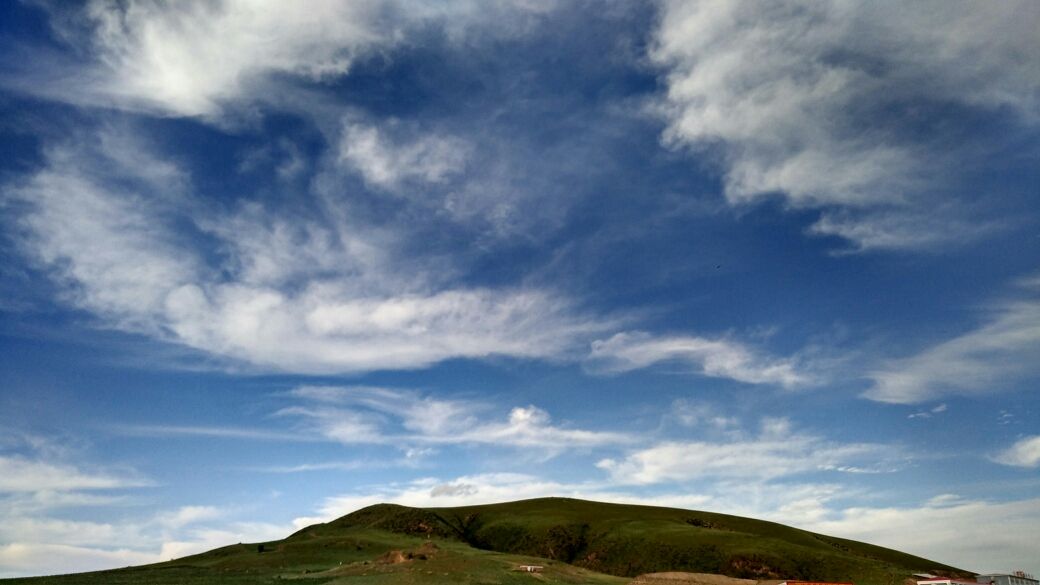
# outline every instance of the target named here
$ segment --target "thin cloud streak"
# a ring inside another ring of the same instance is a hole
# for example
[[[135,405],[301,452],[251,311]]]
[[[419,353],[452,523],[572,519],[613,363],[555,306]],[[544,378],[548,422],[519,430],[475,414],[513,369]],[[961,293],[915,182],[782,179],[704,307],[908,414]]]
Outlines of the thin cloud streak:
[[[324,442],[325,438],[317,435],[311,436],[302,433],[271,431],[263,429],[247,428],[195,426],[161,425],[113,425],[105,429],[115,434],[137,437],[195,437],[286,442]]]
[[[504,420],[496,420],[487,416],[488,406],[480,402],[435,398],[412,391],[373,387],[326,387],[302,386],[291,392],[294,397],[317,402],[320,406],[300,406],[283,409],[278,414],[301,418],[319,433],[332,440],[348,444],[414,444],[437,445],[480,444],[495,446],[536,448],[551,454],[566,450],[588,448],[633,442],[635,438],[627,434],[607,431],[595,431],[558,426],[552,423],[549,413],[535,406],[513,407]]]
[[[607,472],[615,483],[621,485],[644,485],[686,482],[705,479],[766,481],[821,472],[858,473],[876,473],[896,470],[892,460],[893,447],[876,444],[836,444],[806,433],[795,432],[787,419],[766,418],[762,420],[760,432],[753,437],[742,436],[726,441],[664,441],[631,452],[619,459],[607,458],[598,462],[597,467]]]
[[[868,375],[875,384],[862,395],[869,399],[883,402],[907,404],[921,402],[949,395],[982,395],[1003,391],[1012,382],[1040,374],[1040,301],[1035,297],[1038,286],[1035,282],[1025,282],[1030,297],[993,307],[981,325],[965,333],[926,349],[915,355],[890,361]]]
[[[170,437],[312,443],[329,442],[347,445],[379,445],[401,448],[404,457],[394,462],[392,466],[414,466],[442,445],[481,445],[510,448],[535,448],[551,456],[567,450],[593,448],[637,442],[637,438],[629,434],[610,431],[595,431],[554,424],[548,412],[535,406],[512,407],[502,419],[489,416],[491,405],[482,401],[436,398],[415,391],[367,386],[344,387],[324,386],[300,386],[286,395],[299,400],[298,404],[281,408],[272,414],[273,418],[292,420],[294,432],[255,428],[179,425],[114,425],[107,428],[109,432],[130,436],[163,438]],[[372,467],[368,462],[356,461],[262,468],[257,470],[279,473]]]
[[[773,384],[788,388],[810,385],[814,382],[810,375],[800,370],[795,361],[765,357],[742,343],[725,339],[711,339],[693,336],[656,336],[643,332],[623,332],[603,340],[594,341],[585,364],[589,371],[603,373],[620,373],[648,367],[663,362],[672,362],[692,366],[695,373],[710,377],[726,378],[750,384]]]

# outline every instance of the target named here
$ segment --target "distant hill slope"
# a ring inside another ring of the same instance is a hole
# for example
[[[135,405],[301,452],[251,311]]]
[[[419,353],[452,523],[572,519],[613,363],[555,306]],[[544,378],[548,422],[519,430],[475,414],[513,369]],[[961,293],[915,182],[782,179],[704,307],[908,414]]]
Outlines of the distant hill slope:
[[[233,545],[155,565],[65,576],[0,580],[5,585],[145,585],[276,584],[292,578],[302,584],[502,584],[531,582],[618,585],[639,574],[672,571],[719,574],[755,579],[853,580],[858,585],[901,585],[913,571],[969,577],[971,573],[882,547],[820,535],[774,523],[714,513],[655,507],[609,504],[562,498],[548,498],[491,505],[426,509],[387,504],[371,506],[328,523],[310,526],[280,541]],[[543,565],[542,573],[529,574],[515,570],[525,564]]]
[[[291,538],[337,531],[346,526],[362,526],[413,535],[457,539],[480,549],[538,556],[558,560],[603,573],[624,576],[663,571],[687,571],[756,579],[854,580],[872,583],[900,583],[914,571],[970,577],[972,573],[894,550],[854,541],[821,535],[775,523],[715,513],[668,508],[603,503],[563,498],[545,498],[490,505],[423,509],[386,504],[368,507],[329,523],[305,529]]]

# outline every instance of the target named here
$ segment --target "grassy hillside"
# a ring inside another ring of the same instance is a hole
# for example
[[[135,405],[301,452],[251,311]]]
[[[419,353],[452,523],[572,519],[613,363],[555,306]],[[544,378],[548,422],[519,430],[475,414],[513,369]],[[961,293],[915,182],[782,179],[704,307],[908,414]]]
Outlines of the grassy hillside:
[[[310,526],[281,541],[234,545],[161,564],[118,570],[57,577],[3,580],[4,585],[144,585],[273,584],[293,580],[304,584],[479,583],[579,583],[619,585],[637,574],[665,571],[712,573],[756,579],[854,580],[859,585],[901,584],[911,572],[969,575],[965,572],[901,552],[847,540],[823,536],[777,524],[740,517],[678,509],[606,504],[558,497],[482,506],[419,509],[387,504],[369,507],[328,523]],[[521,564],[544,564],[545,572],[534,576],[514,570]]]
[[[900,583],[912,572],[971,575],[955,568],[893,550],[854,541],[820,535],[774,523],[728,515],[669,508],[608,504],[561,498],[548,498],[500,504],[452,508],[417,509],[391,505],[371,506],[330,523],[302,530],[300,535],[325,533],[349,526],[366,526],[406,534],[458,539],[480,549],[540,556],[605,573],[624,576],[671,570],[719,574],[756,579],[854,580],[865,583]]]
[[[280,541],[233,545],[164,563],[124,569],[48,577],[0,580],[3,585],[270,585],[292,583],[299,585],[387,585],[408,584],[441,585],[477,584],[530,585],[532,578],[551,584],[623,585],[628,579],[599,574],[563,563],[521,555],[505,554],[475,549],[462,542],[450,540],[432,541],[424,538],[361,527],[345,526],[320,535],[306,534]],[[515,570],[522,564],[544,565],[544,571],[535,577]]]

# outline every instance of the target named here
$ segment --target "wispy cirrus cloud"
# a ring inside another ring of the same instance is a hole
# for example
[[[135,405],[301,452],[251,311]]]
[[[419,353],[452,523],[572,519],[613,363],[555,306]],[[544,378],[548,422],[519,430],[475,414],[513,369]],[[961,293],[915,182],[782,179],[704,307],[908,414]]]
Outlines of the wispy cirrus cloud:
[[[348,444],[379,443],[434,445],[479,444],[498,446],[537,448],[551,453],[566,449],[594,447],[632,442],[635,437],[619,432],[586,430],[553,424],[549,413],[533,405],[513,407],[503,419],[488,416],[489,406],[479,401],[437,398],[406,390],[371,387],[321,387],[305,386],[293,390],[292,395],[319,404],[290,407],[279,412],[285,416],[299,417],[315,427],[316,431],[332,440]]]
[[[937,344],[909,357],[891,360],[868,374],[874,385],[862,395],[873,400],[894,403],[917,403],[947,395],[982,395],[1001,391],[1013,381],[1040,375],[1040,300],[1036,299],[1037,282],[1028,281],[1024,283],[1028,296],[992,307],[980,325],[962,334]]]
[[[737,205],[780,193],[791,206],[824,210],[810,232],[844,237],[860,249],[924,248],[979,234],[979,214],[967,212],[971,205],[936,191],[936,172],[956,167],[947,150],[936,150],[908,128],[922,123],[921,118],[944,116],[935,103],[992,111],[1006,109],[1032,123],[1040,112],[1036,91],[1040,77],[1025,56],[1037,52],[1031,29],[1039,17],[1036,5],[1026,2],[984,7],[968,2],[922,2],[909,7],[886,4],[783,2],[764,7],[754,2],[663,2],[651,58],[663,69],[667,90],[658,107],[667,124],[665,143],[718,157],[724,173],[726,199]]]
[[[408,182],[440,183],[464,170],[471,146],[457,137],[432,133],[424,133],[401,127],[402,123],[393,121],[384,124],[380,127],[358,120],[347,120],[344,124],[339,147],[339,161],[360,174],[366,183],[379,189],[396,191]]]
[[[292,432],[253,428],[210,426],[147,425],[116,425],[108,428],[117,435],[148,437],[200,437],[216,439],[232,439],[285,442],[311,442],[324,440],[323,437]]]
[[[405,0],[382,0],[360,4],[321,0],[306,5],[260,0],[189,1],[176,6],[147,2],[126,4],[101,0],[92,0],[78,10],[53,10],[52,24],[61,40],[78,47],[88,56],[86,63],[52,55],[46,66],[23,71],[11,85],[23,90],[80,105],[113,107],[162,115],[196,117],[216,121],[256,114],[251,109],[263,102],[274,102],[293,85],[318,85],[348,74],[359,59],[391,51],[428,27],[438,27],[449,40],[461,41],[475,34],[513,35],[529,26],[532,19],[552,9],[555,2],[502,1],[489,3],[457,2],[430,4]]]
[[[794,431],[788,419],[763,418],[759,434],[720,441],[664,441],[631,452],[620,459],[607,458],[598,462],[596,466],[609,473],[613,481],[622,485],[642,485],[711,479],[766,481],[814,472],[831,471],[850,473],[880,472],[892,468],[891,449],[877,444],[849,444],[831,443],[818,436]]]
[[[907,419],[927,419],[936,414],[940,414],[946,411],[948,407],[947,407],[946,403],[942,403],[928,410],[919,411],[908,415]]]
[[[481,445],[510,448],[529,448],[549,457],[571,449],[588,449],[635,442],[638,437],[622,432],[584,429],[553,422],[549,412],[533,405],[511,407],[504,413],[486,400],[438,397],[413,390],[368,386],[299,386],[287,394],[296,402],[273,413],[272,420],[291,421],[285,429],[163,425],[120,425],[109,428],[114,433],[133,436],[305,442],[329,442],[351,445],[393,446],[402,452],[402,457],[378,461],[337,461],[262,468],[257,470],[278,473],[387,467],[412,467],[438,452],[440,446],[463,445]]]
[[[265,75],[286,74],[317,80],[345,74],[358,56],[377,47],[392,45],[398,38],[389,22],[381,21],[381,5],[357,5],[322,1],[306,8],[274,2],[264,3],[233,0],[225,2],[190,2],[177,8],[153,3],[120,4],[98,1],[89,2],[77,27],[87,26],[98,62],[86,72],[83,86],[89,98],[135,109],[154,110],[187,116],[216,116],[224,102],[243,99],[257,90]],[[83,34],[70,24],[64,34]]]
[[[255,204],[245,204],[229,213],[216,212],[193,196],[187,174],[155,156],[130,133],[110,128],[49,149],[46,167],[4,193],[20,207],[16,220],[24,251],[62,285],[67,301],[96,315],[103,325],[148,335],[263,369],[304,373],[335,373],[422,367],[450,358],[481,358],[498,355],[526,358],[559,358],[575,351],[584,338],[611,326],[611,321],[582,314],[570,299],[546,289],[454,286],[444,278],[411,271],[411,261],[391,253],[397,235],[351,223],[340,223],[341,210],[327,210],[326,215],[287,221]],[[217,258],[199,247],[201,234],[216,241]]]
[[[692,372],[709,377],[726,378],[750,384],[773,384],[788,388],[807,385],[813,383],[813,377],[801,369],[795,360],[771,358],[743,343],[723,338],[714,339],[696,336],[666,335],[657,336],[644,332],[623,332],[606,339],[594,341],[585,363],[587,368],[593,372],[616,373],[639,369],[665,362],[691,368]]]
[[[23,456],[0,455],[0,493],[63,492],[74,492],[94,490],[108,490],[150,486],[152,481],[130,475],[101,471],[90,472],[64,462],[45,461]]]
[[[16,501],[40,509],[81,505],[105,504],[112,501],[107,494],[133,488],[149,487],[155,485],[153,481],[132,469],[107,468],[85,464],[79,451],[58,441],[28,434],[5,434],[0,439],[0,497],[7,498],[9,505]]]

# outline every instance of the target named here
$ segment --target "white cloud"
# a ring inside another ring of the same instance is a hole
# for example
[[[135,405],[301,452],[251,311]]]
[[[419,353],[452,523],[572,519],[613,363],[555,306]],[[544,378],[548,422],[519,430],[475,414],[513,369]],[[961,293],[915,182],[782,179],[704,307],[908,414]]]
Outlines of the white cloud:
[[[907,138],[898,113],[909,104],[944,102],[996,109],[1006,108],[1034,121],[1040,112],[1036,91],[1040,78],[1028,55],[1037,53],[1034,29],[1038,10],[1030,1],[984,6],[969,2],[922,2],[909,6],[879,3],[789,1],[764,6],[755,2],[706,1],[686,2],[664,2],[651,58],[666,71],[667,92],[659,107],[668,124],[664,137],[668,144],[722,154],[727,199],[737,205],[780,192],[792,206],[828,208],[813,232],[844,236],[863,248],[926,246],[975,231],[952,202],[946,218],[935,217],[944,205],[923,199],[923,184],[950,163]]]
[[[35,542],[76,546],[103,546],[140,548],[145,538],[143,525],[126,522],[99,522],[80,520],[71,520],[39,515],[31,516],[5,513],[0,531],[0,541],[10,543],[30,539]]]
[[[115,509],[127,506],[128,500],[122,494],[133,488],[149,487],[155,484],[130,470],[114,471],[90,468],[81,462],[84,454],[69,445],[32,436],[19,436],[11,434],[0,443],[1,449],[22,449],[25,453],[0,453],[0,576],[17,576],[108,568],[119,565],[157,561],[156,555],[140,551],[147,539],[144,527],[129,523],[71,520],[53,517],[56,511],[72,508]]]
[[[228,427],[193,426],[159,425],[118,425],[110,428],[114,433],[129,436],[158,437],[165,437],[188,436],[233,439],[290,442],[298,441],[305,442],[320,440],[319,437],[304,435],[299,433],[274,431],[263,429]]]
[[[833,511],[827,519],[805,522],[793,517],[787,520],[799,527],[827,534],[878,544],[973,571],[988,572],[1006,572],[1012,567],[1037,572],[1040,568],[1036,561],[1040,555],[1040,499],[994,502],[939,498],[918,506],[885,507],[854,507]]]
[[[665,420],[672,420],[685,427],[692,428],[706,428],[716,431],[737,431],[740,421],[735,417],[721,414],[713,407],[707,404],[694,402],[684,399],[676,399],[670,406],[665,416]]]
[[[11,577],[89,571],[168,560],[173,556],[200,552],[236,542],[282,538],[290,533],[290,526],[239,520],[242,515],[255,515],[255,510],[227,508],[210,505],[185,505],[171,509],[148,510],[142,507],[138,489],[152,487],[155,483],[131,469],[99,468],[86,463],[88,453],[71,438],[60,441],[11,431],[0,432],[0,577]],[[71,509],[88,509],[105,520],[88,520],[68,516]]]
[[[347,74],[358,60],[374,54],[386,55],[421,28],[433,25],[443,30],[450,41],[461,42],[475,34],[519,35],[540,15],[552,9],[553,2],[514,1],[429,3],[406,0],[381,0],[360,3],[331,0],[315,0],[304,5],[270,0],[190,0],[173,6],[163,3],[92,0],[81,11],[59,3],[52,11],[52,24],[64,41],[89,57],[88,63],[67,63],[54,70],[25,71],[17,84],[25,90],[77,104],[124,108],[163,115],[200,117],[215,120],[230,113],[242,114],[258,103],[279,104],[295,81],[319,84]]]
[[[170,512],[160,513],[156,518],[157,522],[166,528],[175,529],[182,528],[187,525],[209,520],[218,519],[225,515],[225,511],[213,506],[184,506]]]
[[[875,444],[834,444],[812,435],[792,431],[790,422],[785,419],[763,419],[761,431],[757,436],[717,442],[699,441],[666,441],[629,453],[622,459],[603,459],[596,466],[608,472],[616,483],[640,485],[691,481],[700,479],[765,481],[820,471],[834,471],[850,473],[876,472],[884,470],[886,448]]]
[[[21,556],[28,553],[24,548],[8,546],[28,539],[44,543],[56,543],[74,546],[89,546],[107,542],[116,542],[112,538],[125,535],[119,528],[108,523],[70,521],[50,517],[54,513],[71,509],[102,509],[126,506],[130,499],[126,494],[134,488],[152,487],[154,483],[131,469],[103,469],[84,463],[85,453],[68,443],[45,439],[37,436],[4,433],[0,438],[0,575],[9,568],[2,559],[7,556],[16,567]],[[134,542],[130,539],[119,542]]]
[[[634,442],[636,437],[622,432],[585,430],[553,423],[548,412],[533,405],[514,407],[502,415],[495,415],[493,406],[483,401],[440,398],[424,395],[418,391],[370,386],[300,386],[289,392],[289,396],[302,401],[274,412],[275,417],[292,421],[293,431],[240,428],[175,426],[115,426],[112,431],[133,436],[203,437],[254,440],[332,441],[355,446],[363,443],[400,449],[400,457],[388,459],[320,462],[252,468],[266,473],[297,473],[315,470],[421,466],[429,457],[438,454],[438,446],[469,445],[528,449],[524,457],[539,459],[550,458],[567,450],[596,448]]]
[[[154,557],[134,551],[141,534],[135,527],[104,522],[66,520],[49,516],[57,510],[72,508],[109,508],[126,505],[126,499],[119,494],[133,489],[155,485],[131,470],[116,471],[91,468],[82,462],[83,454],[69,445],[35,436],[11,434],[0,438],[0,577],[106,568],[121,563],[154,561]],[[92,549],[100,543],[108,543],[105,549]],[[23,453],[4,453],[17,448]]]
[[[91,571],[156,562],[161,558],[154,553],[143,552],[126,548],[108,549],[33,542],[0,543],[0,577],[15,577],[66,574],[74,572]]]
[[[1005,465],[1034,468],[1040,466],[1040,435],[1023,438],[1018,441],[1009,448],[995,457],[994,460]]]
[[[935,414],[939,414],[947,410],[947,405],[943,403],[936,406],[929,410],[925,411],[921,411],[908,415],[908,419],[924,419],[931,418]]]
[[[118,327],[156,330],[157,326],[146,314],[162,310],[167,291],[191,280],[196,269],[195,259],[189,254],[177,253],[175,239],[155,218],[170,212],[170,199],[176,197],[181,174],[162,162],[143,156],[134,142],[103,133],[100,142],[99,157],[118,174],[127,177],[144,195],[111,186],[97,185],[96,159],[73,147],[53,148],[48,153],[49,165],[13,194],[33,208],[21,219],[27,234],[24,244],[28,252],[45,264],[62,266],[57,274],[72,301],[114,321]]]
[[[101,490],[148,486],[151,482],[138,478],[122,476],[110,473],[85,471],[75,466],[59,462],[42,461],[18,456],[0,455],[0,493],[29,492],[65,492],[83,490]]]
[[[86,138],[49,151],[47,167],[8,193],[26,209],[20,217],[24,250],[52,272],[74,304],[97,315],[104,325],[147,334],[265,369],[309,373],[336,373],[424,367],[449,358],[482,358],[499,355],[527,358],[558,358],[574,351],[586,337],[611,326],[603,320],[580,315],[568,300],[545,290],[526,288],[501,289],[453,287],[441,277],[431,278],[384,250],[389,235],[338,220],[334,212],[324,218],[285,220],[253,203],[227,214],[211,210],[193,199],[181,174],[164,162],[147,157],[147,149],[129,140],[103,138],[120,131],[102,131],[102,149],[90,147]],[[190,234],[182,234],[184,223],[213,238],[224,261],[215,267]],[[120,162],[132,156],[134,164]]]
[[[81,88],[97,101],[107,100],[117,105],[188,116],[215,116],[225,102],[244,98],[261,89],[264,76],[279,74],[321,80],[345,74],[358,56],[376,48],[393,45],[400,39],[391,22],[383,22],[380,15],[384,3],[346,3],[327,0],[310,1],[306,7],[291,3],[248,0],[193,1],[173,6],[151,2],[121,3],[99,0],[91,2],[83,13],[92,31],[92,46],[98,60]]]
[[[868,399],[893,403],[916,403],[951,394],[980,395],[996,392],[1007,388],[1016,381],[1040,375],[1040,303],[1035,299],[1026,299],[1001,306],[992,311],[985,322],[976,328],[907,358],[890,361],[869,374],[875,384],[863,394]]]
[[[462,171],[468,157],[469,146],[457,137],[425,134],[413,137],[408,134],[396,140],[387,135],[401,124],[385,123],[382,128],[362,122],[346,120],[339,147],[340,161],[360,174],[368,185],[394,191],[406,182],[440,183]]]
[[[856,249],[836,251],[837,255],[864,250],[887,250],[904,248],[929,249],[956,239],[967,240],[999,229],[1000,223],[981,219],[977,213],[973,215],[952,206],[922,205],[920,209],[910,209],[906,206],[882,208],[878,207],[857,210],[825,211],[809,229],[809,233],[826,236],[837,236],[855,243]]]
[[[167,539],[162,542],[157,557],[164,561],[199,553],[236,543],[265,541],[281,539],[287,537],[291,532],[291,528],[283,525],[255,522],[239,522],[228,523],[226,527],[216,528],[211,526],[191,530],[179,536],[184,540],[173,540]]]
[[[58,534],[68,528],[59,521],[44,520],[47,514],[59,509],[114,506],[124,504],[126,490],[155,486],[154,482],[131,469],[103,468],[84,463],[84,454],[69,444],[36,436],[4,433],[0,438],[0,543],[14,541],[28,534],[39,535],[47,530],[39,527],[38,522],[49,522]],[[93,529],[108,529],[106,524],[90,524],[92,530],[77,531],[76,535],[94,534]],[[25,521],[37,523],[37,527],[27,531],[20,528],[19,523]]]
[[[246,469],[263,473],[286,474],[327,471],[353,471],[379,469],[398,466],[415,466],[414,458],[405,457],[400,459],[391,461],[379,460],[366,460],[332,461],[316,463],[307,463],[284,466],[271,466]]]
[[[471,444],[537,448],[551,454],[570,448],[584,448],[631,442],[633,438],[622,433],[568,428],[553,424],[547,412],[534,406],[512,408],[505,420],[497,420],[487,414],[489,407],[483,403],[424,396],[416,392],[374,387],[322,387],[304,386],[293,391],[293,396],[325,404],[322,406],[297,406],[284,409],[279,414],[301,417],[319,433],[330,439],[348,444],[369,443],[402,445],[411,443],[436,445]],[[400,431],[391,425],[391,421],[400,426]]]
[[[277,415],[296,417],[304,420],[304,426],[313,428],[316,433],[330,440],[346,444],[359,444],[384,443],[394,440],[382,431],[382,417],[370,413],[354,412],[341,409],[326,407],[315,408],[302,406],[296,406],[280,410]]]
[[[414,467],[438,452],[437,445],[483,445],[534,449],[540,457],[551,457],[565,450],[631,443],[637,440],[634,436],[620,432],[587,430],[554,423],[546,411],[533,405],[512,407],[503,417],[494,415],[492,405],[482,401],[435,397],[415,391],[367,386],[300,386],[288,394],[301,402],[276,411],[275,418],[294,420],[293,431],[228,427],[207,427],[162,425],[115,426],[114,432],[135,436],[170,436],[306,442],[325,441],[353,445],[372,445],[393,446],[401,449],[401,457],[395,459],[344,461],[259,468],[258,471],[289,473],[318,470],[393,467]]]
[[[623,372],[647,367],[662,362],[674,362],[692,366],[697,373],[705,376],[727,378],[751,384],[774,384],[789,388],[809,384],[813,380],[807,373],[800,371],[793,360],[765,358],[743,344],[725,339],[710,339],[693,336],[655,336],[642,332],[623,332],[603,340],[594,341],[586,364],[594,371],[612,373]]]
[[[24,576],[65,573],[116,568],[122,566],[161,562],[239,542],[252,542],[285,538],[292,530],[291,526],[256,522],[231,521],[224,519],[226,512],[207,506],[189,506],[168,512],[160,512],[152,518],[105,523],[0,515],[0,576]],[[219,528],[203,522],[218,520]]]

